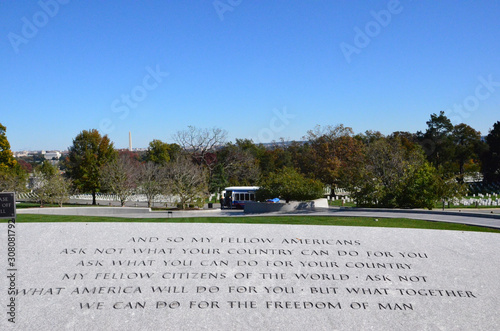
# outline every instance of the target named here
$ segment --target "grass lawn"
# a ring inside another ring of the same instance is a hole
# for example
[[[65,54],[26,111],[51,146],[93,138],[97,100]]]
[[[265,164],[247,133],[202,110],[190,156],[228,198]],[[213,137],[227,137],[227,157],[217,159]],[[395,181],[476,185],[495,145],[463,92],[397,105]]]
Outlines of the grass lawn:
[[[455,205],[453,204],[448,205],[448,203],[446,203],[445,208],[445,210],[452,209],[483,209],[500,208],[500,207],[496,206],[478,206],[472,205],[466,206],[462,204]],[[344,207],[357,207],[356,203],[352,202],[344,202],[343,205],[341,200],[337,200],[333,201],[329,201],[329,206],[339,207],[343,206]],[[443,206],[442,202],[439,202],[434,205],[434,210],[443,210]]]
[[[16,204],[16,209],[36,208],[40,208],[40,203],[32,202],[20,202]],[[81,204],[77,204],[65,203],[64,202],[63,207],[108,207],[108,205],[101,205]],[[52,207],[61,207],[57,204],[45,203],[44,202],[43,207],[47,208]]]
[[[210,217],[176,218],[127,218],[105,217],[83,216],[43,215],[17,214],[17,223],[42,222],[110,222],[179,223],[233,223],[256,224],[285,224],[308,225],[343,226],[387,227],[398,228],[410,228],[465,231],[490,232],[500,233],[500,229],[494,229],[461,224],[415,220],[403,218],[378,218],[378,222],[372,217],[345,217],[323,216],[281,216],[259,217]],[[5,222],[8,220],[0,220]]]
[[[352,202],[346,202],[342,203],[342,200],[332,200],[328,201],[329,206],[340,207],[356,207],[356,203]]]

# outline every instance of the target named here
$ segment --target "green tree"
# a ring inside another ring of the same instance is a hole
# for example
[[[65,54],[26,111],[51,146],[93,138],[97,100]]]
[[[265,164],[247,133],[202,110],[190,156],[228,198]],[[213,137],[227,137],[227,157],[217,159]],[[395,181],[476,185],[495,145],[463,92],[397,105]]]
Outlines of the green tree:
[[[49,162],[50,161],[45,160],[37,167],[39,171],[43,176],[43,177],[48,178],[52,177],[58,174],[58,169]]]
[[[262,145],[259,145],[259,150],[257,158],[259,167],[261,172],[263,176],[267,176],[272,173],[284,168],[285,167],[293,167],[293,161],[291,155],[288,151],[285,146],[281,145],[275,145],[268,148]]]
[[[225,187],[230,186],[229,181],[229,177],[226,173],[224,166],[219,162],[214,169],[211,177],[209,180],[209,186],[208,188],[210,193],[220,193]]]
[[[459,181],[463,182],[464,175],[468,172],[480,172],[479,160],[480,156],[486,148],[485,144],[481,140],[481,134],[468,125],[462,123],[455,126],[452,131],[452,137],[455,147],[455,151],[453,161],[457,164],[459,176]]]
[[[256,157],[259,151],[259,147],[250,139],[240,139],[236,138],[235,143],[236,147],[237,145],[241,150],[250,152],[254,157]]]
[[[363,142],[363,144],[368,145],[380,139],[382,139],[386,137],[381,133],[378,131],[367,130],[363,135],[363,133],[359,134],[356,135],[355,138]]]
[[[145,158],[145,161],[163,165],[171,160],[171,146],[167,143],[163,142],[160,140],[155,139],[149,143]]]
[[[67,175],[73,182],[74,188],[81,192],[87,193],[91,193],[93,198],[93,205],[96,205],[96,193],[100,191],[101,187],[101,169],[103,165],[115,159],[117,154],[107,135],[101,136],[97,130],[93,129],[88,131],[84,130],[73,139],[73,144],[69,149],[69,153],[66,161]]]
[[[379,139],[364,147],[363,157],[356,160],[346,168],[346,186],[359,206],[369,206],[399,208],[432,208],[440,199],[449,199],[463,193],[459,189],[460,185],[454,180],[448,179],[426,160],[424,153],[420,146],[416,144],[409,144],[398,135],[393,135],[387,138]]]
[[[27,185],[28,175],[26,171],[17,163],[16,165],[10,168],[6,167],[0,167],[0,191],[7,192],[13,192],[17,193],[26,191]]]
[[[443,110],[438,114],[431,114],[430,120],[426,122],[427,126],[427,129],[425,133],[417,132],[418,139],[427,156],[427,159],[437,168],[443,168],[443,171],[449,174],[456,173],[458,169],[453,164],[454,155],[455,155],[453,139],[452,135],[454,127],[449,118],[445,114]]]
[[[439,187],[438,189],[439,181],[437,171],[432,165],[426,161],[415,168],[410,167],[406,172],[404,180],[397,193],[395,201],[395,205],[400,208],[423,208],[432,209],[437,201],[441,198]]]
[[[493,126],[486,138],[487,150],[483,153],[482,158],[483,168],[482,170],[485,181],[490,182],[500,181],[500,121],[497,121]]]
[[[285,167],[275,173],[271,173],[268,177],[261,182],[260,189],[256,192],[258,201],[263,201],[266,199],[279,197],[280,199],[284,199],[287,203],[291,200],[303,201],[316,199],[322,197],[323,193],[323,185],[320,181],[308,178],[292,168]]]

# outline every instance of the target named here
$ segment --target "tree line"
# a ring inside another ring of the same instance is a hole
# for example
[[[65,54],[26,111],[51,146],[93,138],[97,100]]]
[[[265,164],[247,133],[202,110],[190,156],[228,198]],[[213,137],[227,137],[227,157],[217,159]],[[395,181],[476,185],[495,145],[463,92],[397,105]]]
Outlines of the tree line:
[[[118,151],[106,135],[102,136],[97,130],[84,130],[74,138],[68,154],[61,160],[57,170],[46,161],[32,168],[32,187],[38,194],[42,203],[49,200],[61,202],[70,192],[91,193],[95,204],[96,193],[109,192],[117,195],[123,205],[134,193],[146,194],[149,205],[160,194],[178,196],[180,207],[191,205],[201,206],[210,193],[218,193],[227,186],[256,185],[261,187],[258,197],[262,199],[280,197],[286,200],[312,199],[323,195],[323,188],[330,187],[333,196],[337,187],[348,191],[359,206],[409,208],[432,208],[438,201],[466,195],[465,182],[481,175],[486,182],[500,182],[500,122],[495,123],[484,140],[480,133],[464,123],[453,125],[443,112],[431,115],[424,132],[395,132],[386,136],[377,131],[355,134],[351,128],[343,126],[318,126],[307,132],[302,141],[278,142],[271,144],[257,144],[247,139],[238,139],[234,142],[227,142],[227,132],[218,128],[202,129],[191,126],[175,134],[171,143],[153,139],[145,152]],[[25,190],[28,170],[13,158],[6,136],[6,128],[0,125],[0,166],[1,190],[21,191]]]

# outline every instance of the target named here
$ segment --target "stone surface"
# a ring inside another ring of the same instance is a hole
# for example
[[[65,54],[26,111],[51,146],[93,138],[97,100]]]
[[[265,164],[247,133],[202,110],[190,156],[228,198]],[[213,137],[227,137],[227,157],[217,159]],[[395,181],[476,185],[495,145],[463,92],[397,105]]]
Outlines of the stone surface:
[[[9,225],[4,223],[0,225],[2,276],[0,280],[2,316],[0,320],[0,329],[39,330],[129,330],[160,329],[183,330],[201,329],[224,330],[301,330],[305,329],[326,330],[493,330],[500,324],[498,275],[500,271],[500,243],[498,234],[429,230],[285,225],[138,223],[38,223]],[[8,242],[14,242],[15,251],[13,265],[7,266]],[[16,287],[20,293],[16,296],[9,294],[9,287]],[[14,309],[7,307],[12,297]]]

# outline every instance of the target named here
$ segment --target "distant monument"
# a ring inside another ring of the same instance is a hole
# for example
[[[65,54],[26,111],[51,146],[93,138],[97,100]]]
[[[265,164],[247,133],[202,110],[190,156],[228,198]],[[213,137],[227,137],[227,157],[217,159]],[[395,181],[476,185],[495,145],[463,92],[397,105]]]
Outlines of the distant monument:
[[[132,142],[131,133],[129,130],[129,150],[131,153],[132,149]]]

